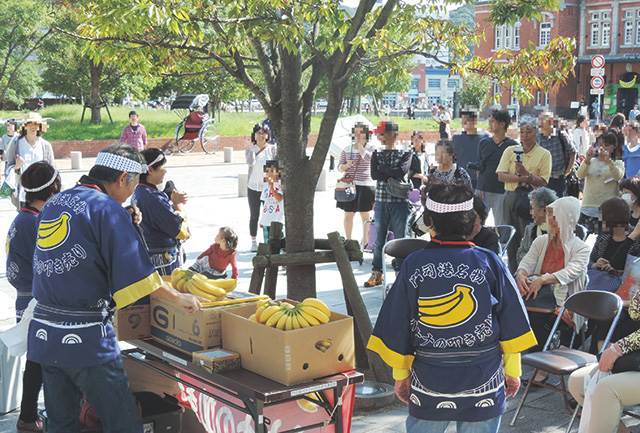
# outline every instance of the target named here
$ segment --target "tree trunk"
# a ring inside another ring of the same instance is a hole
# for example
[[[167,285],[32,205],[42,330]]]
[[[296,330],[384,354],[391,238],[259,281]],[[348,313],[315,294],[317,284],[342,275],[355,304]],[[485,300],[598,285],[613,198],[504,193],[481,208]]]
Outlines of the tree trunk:
[[[89,62],[91,82],[91,92],[90,96],[91,112],[91,123],[96,124],[101,124],[101,110],[100,106],[101,102],[101,89],[100,84],[103,67],[102,63],[96,64],[91,59]]]
[[[376,117],[380,117],[380,112],[379,107],[378,100],[375,94],[372,94],[371,96],[372,98],[374,114]]]
[[[310,165],[302,138],[303,120],[300,83],[302,74],[300,54],[281,49],[280,53],[282,65],[281,103],[271,109],[268,114],[275,128],[279,146],[279,157],[282,163],[286,226],[286,252],[291,253],[313,251],[314,247],[313,213],[313,199],[317,177],[308,171]],[[315,265],[287,266],[287,297],[298,300],[316,296]]]

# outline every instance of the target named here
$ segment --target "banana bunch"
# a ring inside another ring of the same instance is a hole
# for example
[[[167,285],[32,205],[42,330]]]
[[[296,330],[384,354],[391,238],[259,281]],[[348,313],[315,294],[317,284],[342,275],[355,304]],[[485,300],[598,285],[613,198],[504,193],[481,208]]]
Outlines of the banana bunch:
[[[256,313],[248,317],[252,321],[282,330],[291,330],[315,326],[326,323],[330,321],[331,313],[327,305],[321,300],[314,298],[308,298],[296,305],[283,301],[264,300],[257,303]]]
[[[227,293],[231,292],[236,287],[236,280],[231,279],[225,280],[217,280],[209,279],[203,275],[189,270],[179,269],[175,269],[171,275],[171,282],[173,287],[177,290],[183,293],[190,293],[208,301],[216,302],[225,299]]]

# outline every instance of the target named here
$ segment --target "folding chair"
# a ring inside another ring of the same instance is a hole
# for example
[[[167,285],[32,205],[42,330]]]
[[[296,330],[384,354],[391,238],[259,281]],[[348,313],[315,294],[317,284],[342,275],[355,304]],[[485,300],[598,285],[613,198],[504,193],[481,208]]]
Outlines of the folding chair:
[[[509,244],[513,238],[516,232],[516,230],[513,226],[509,225],[499,225],[495,227],[498,233],[499,238],[500,254],[501,258],[506,258]]]
[[[575,293],[566,300],[557,317],[547,340],[541,352],[528,353],[522,356],[522,364],[530,366],[534,369],[519,403],[510,425],[514,426],[531,388],[538,370],[561,377],[560,388],[544,383],[536,382],[537,385],[562,393],[565,404],[569,412],[571,412],[566,385],[564,378],[580,368],[598,361],[595,355],[578,350],[563,347],[552,350],[548,350],[563,314],[567,310],[589,319],[604,321],[613,320],[601,350],[606,348],[615,329],[623,306],[621,298],[616,294],[604,291],[591,290]],[[574,329],[570,344],[571,348],[578,331]]]
[[[386,258],[387,254],[395,259],[403,259],[410,255],[411,253],[426,247],[429,243],[428,241],[418,238],[402,238],[388,241],[384,246],[382,251],[383,257],[383,299],[385,298],[390,288],[388,283]]]

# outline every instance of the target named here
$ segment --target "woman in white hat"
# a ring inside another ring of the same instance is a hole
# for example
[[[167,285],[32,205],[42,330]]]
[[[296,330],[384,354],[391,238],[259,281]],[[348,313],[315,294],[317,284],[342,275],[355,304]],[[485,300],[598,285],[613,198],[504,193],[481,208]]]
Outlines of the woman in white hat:
[[[5,150],[6,168],[6,175],[10,170],[14,170],[17,176],[32,164],[39,161],[45,161],[54,167],[54,155],[52,147],[50,143],[42,138],[42,134],[46,129],[46,123],[39,113],[29,112],[23,120],[21,130],[17,140],[13,141],[9,148]],[[19,178],[16,182],[17,188],[15,205],[19,208],[21,203],[25,202],[25,193],[20,187]]]

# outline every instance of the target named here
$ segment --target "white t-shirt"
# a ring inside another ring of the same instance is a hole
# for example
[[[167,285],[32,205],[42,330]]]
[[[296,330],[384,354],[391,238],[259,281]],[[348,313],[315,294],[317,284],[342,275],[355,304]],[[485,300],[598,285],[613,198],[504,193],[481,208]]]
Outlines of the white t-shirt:
[[[266,182],[260,199],[264,202],[263,204],[259,221],[259,224],[264,227],[269,227],[272,222],[277,222],[284,223],[284,200],[278,201],[270,190],[268,185]],[[282,194],[281,186],[280,182],[275,182],[275,191]]]
[[[252,153],[254,160],[253,164],[250,167],[250,173],[248,181],[248,188],[254,191],[263,191],[264,181],[264,166],[267,161],[276,159],[276,148],[272,145],[268,145],[261,151],[259,151],[258,147],[254,146],[246,151]]]
[[[44,150],[43,139],[39,137],[38,138],[34,146],[31,146],[23,136],[18,142],[17,154],[25,161],[21,168],[22,173],[33,163],[44,160]],[[26,201],[26,192],[20,187],[19,194],[19,201]]]
[[[590,132],[582,128],[575,128],[572,135],[573,139],[574,146],[578,151],[579,155],[585,155],[591,145],[591,139]]]

